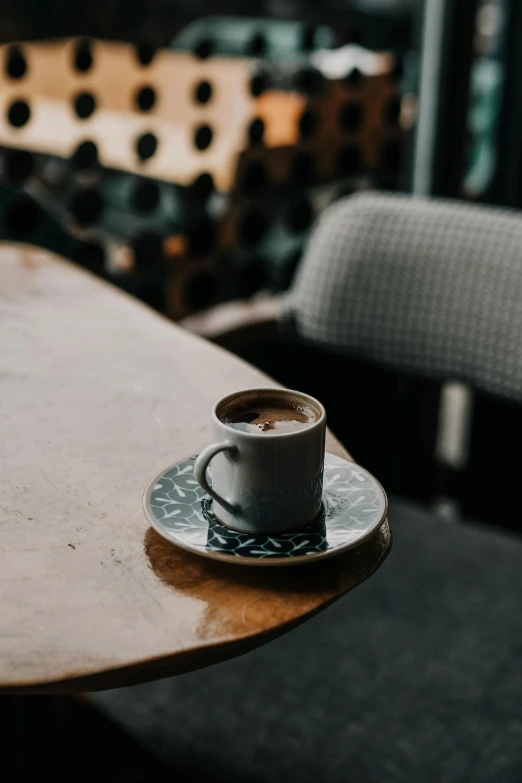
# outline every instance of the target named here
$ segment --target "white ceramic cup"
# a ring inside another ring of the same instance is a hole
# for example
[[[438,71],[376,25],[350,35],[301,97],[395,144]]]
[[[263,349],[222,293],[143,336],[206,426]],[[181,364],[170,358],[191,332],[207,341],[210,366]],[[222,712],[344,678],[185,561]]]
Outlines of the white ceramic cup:
[[[317,517],[321,511],[326,427],[326,414],[323,406],[311,396],[295,391],[283,389],[250,389],[227,395],[215,404],[212,414],[213,437],[217,441],[200,452],[194,467],[194,474],[197,481],[213,499],[214,512],[220,521],[231,528],[248,533],[258,533],[290,530],[305,526]],[[248,402],[248,397],[265,399],[271,404],[282,402],[301,403],[314,411],[318,419],[304,427],[290,432],[271,433],[239,431],[220,419],[220,414],[232,403]],[[212,460],[212,485],[207,480],[207,468]]]

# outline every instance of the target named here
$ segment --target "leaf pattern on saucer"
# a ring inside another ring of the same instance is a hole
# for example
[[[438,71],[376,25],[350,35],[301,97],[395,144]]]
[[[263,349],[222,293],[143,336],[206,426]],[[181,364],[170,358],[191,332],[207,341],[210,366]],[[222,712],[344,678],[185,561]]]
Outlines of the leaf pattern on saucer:
[[[193,468],[196,456],[183,460],[167,470],[153,485],[147,507],[162,535],[186,549],[209,556],[213,553],[246,560],[289,560],[306,556],[319,556],[337,549],[345,549],[364,538],[383,520],[386,510],[386,498],[381,486],[365,469],[343,458],[327,453],[324,465],[323,514],[311,524],[296,531],[274,534],[250,534],[234,531],[220,523],[213,512],[211,499],[194,479]]]

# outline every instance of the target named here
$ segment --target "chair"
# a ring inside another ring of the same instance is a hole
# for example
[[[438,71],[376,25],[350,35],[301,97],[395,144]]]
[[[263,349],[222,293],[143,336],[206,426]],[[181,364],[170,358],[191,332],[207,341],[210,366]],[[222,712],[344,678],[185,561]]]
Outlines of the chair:
[[[308,249],[302,272],[286,302],[284,317],[300,343],[362,361],[363,367],[356,366],[358,388],[346,388],[346,402],[374,421],[372,435],[380,448],[367,444],[370,427],[352,420],[344,429],[330,418],[335,430],[386,485],[398,493],[432,502],[449,497],[471,517],[520,531],[522,526],[507,494],[497,492],[491,481],[491,462],[494,453],[496,470],[503,471],[503,483],[516,485],[522,466],[519,445],[522,429],[522,354],[520,350],[522,269],[522,219],[519,212],[448,201],[437,201],[386,194],[365,194],[335,204],[319,223]]]
[[[412,502],[392,497],[389,509],[395,547],[385,566],[363,588],[291,634],[240,659],[172,680],[97,695],[94,700],[104,711],[161,756],[205,780],[331,782],[443,781],[484,783],[520,781],[522,754],[519,737],[522,709],[519,697],[522,681],[518,659],[522,638],[522,542],[517,538],[486,526],[449,525]],[[516,339],[521,323],[516,301],[522,289],[522,269],[518,262],[522,222],[514,213],[373,194],[343,200],[326,211],[314,233],[294,287],[284,304],[283,324],[298,338],[340,353],[349,352],[390,367],[440,378],[459,378],[488,393],[522,400],[522,367]],[[501,493],[502,477],[491,471],[491,481]]]

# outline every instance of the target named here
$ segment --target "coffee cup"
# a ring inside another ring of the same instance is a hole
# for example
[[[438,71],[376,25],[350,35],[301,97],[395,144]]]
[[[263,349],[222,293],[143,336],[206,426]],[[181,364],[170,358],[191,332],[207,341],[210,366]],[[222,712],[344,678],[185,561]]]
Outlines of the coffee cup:
[[[197,481],[213,500],[213,510],[219,521],[234,530],[255,534],[293,530],[307,525],[321,514],[326,425],[326,415],[323,405],[312,397],[297,391],[273,388],[237,391],[224,397],[215,404],[212,414],[212,429],[215,442],[202,451],[195,462],[194,474]],[[207,469],[212,461],[212,484],[207,479]]]

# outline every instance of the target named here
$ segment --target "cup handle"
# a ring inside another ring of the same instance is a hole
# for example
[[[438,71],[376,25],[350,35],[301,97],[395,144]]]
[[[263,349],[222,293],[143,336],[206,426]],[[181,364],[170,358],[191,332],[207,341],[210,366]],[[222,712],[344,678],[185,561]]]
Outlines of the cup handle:
[[[229,442],[221,442],[212,444],[207,447],[199,454],[194,465],[194,474],[195,478],[202,488],[218,503],[230,513],[238,513],[239,507],[222,498],[212,487],[208,482],[207,477],[207,469],[212,459],[219,453],[225,451],[233,451],[237,452],[237,446]]]

